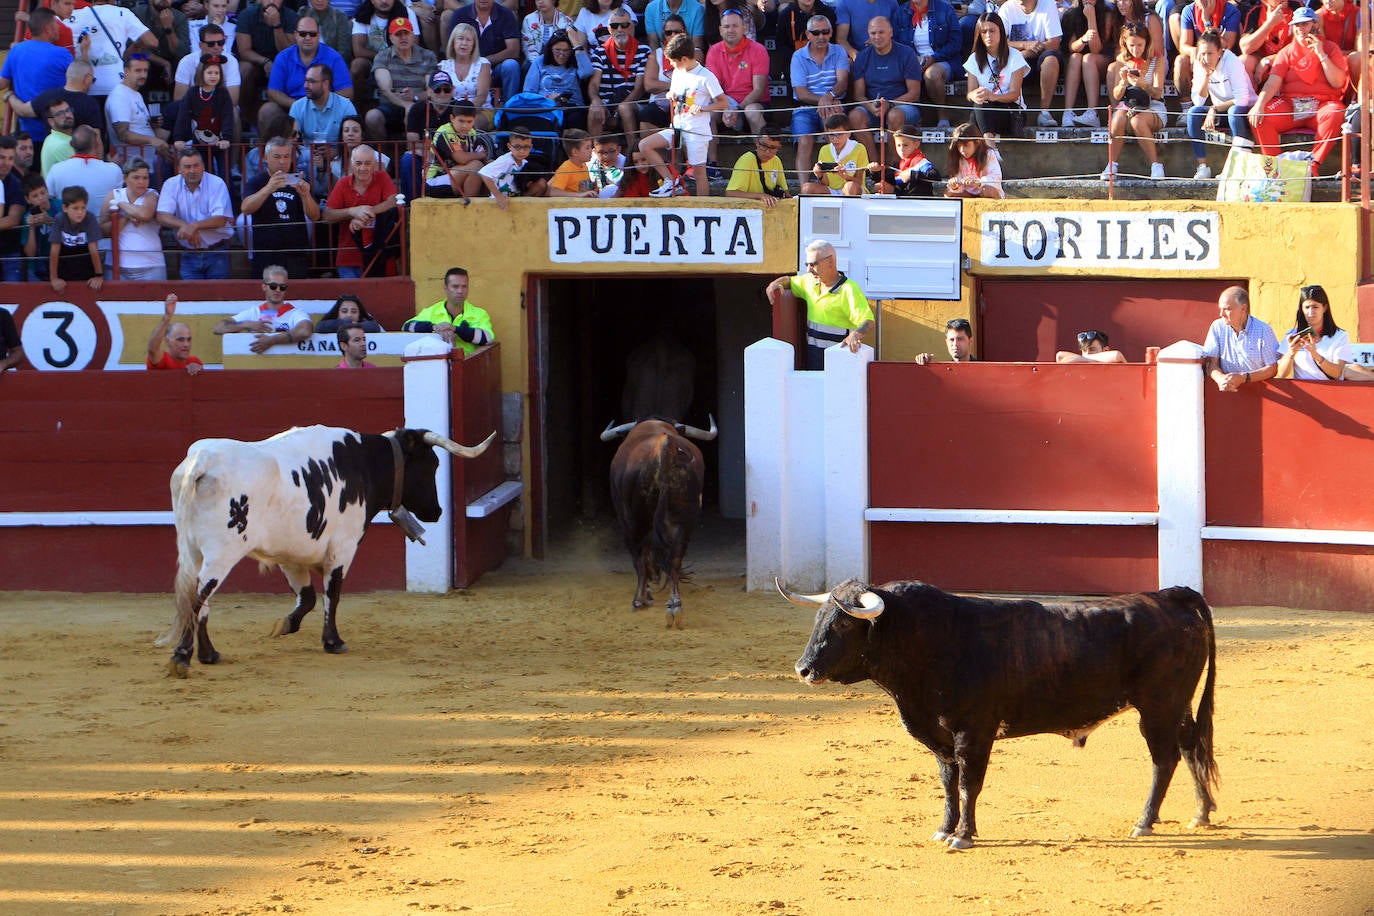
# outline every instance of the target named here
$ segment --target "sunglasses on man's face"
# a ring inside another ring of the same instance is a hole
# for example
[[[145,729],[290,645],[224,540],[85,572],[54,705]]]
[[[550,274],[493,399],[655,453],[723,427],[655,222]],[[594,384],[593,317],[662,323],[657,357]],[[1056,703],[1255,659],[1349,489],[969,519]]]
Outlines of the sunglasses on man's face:
[[[226,43],[225,39],[214,40],[206,39],[202,39],[202,43],[209,47],[224,47]]]
[[[320,33],[317,31],[312,31],[300,30],[298,29],[295,34],[299,37],[317,37]]]
[[[269,289],[275,291],[284,291],[288,288],[286,283],[269,282],[264,285]]]
[[[832,30],[828,29],[823,30],[808,30],[808,33],[813,36],[827,36],[832,34]]]
[[[435,94],[452,94],[456,89],[451,85],[445,85],[443,86],[433,87],[430,91]]]
[[[609,28],[613,30],[631,29],[632,23],[628,22],[609,22]]]

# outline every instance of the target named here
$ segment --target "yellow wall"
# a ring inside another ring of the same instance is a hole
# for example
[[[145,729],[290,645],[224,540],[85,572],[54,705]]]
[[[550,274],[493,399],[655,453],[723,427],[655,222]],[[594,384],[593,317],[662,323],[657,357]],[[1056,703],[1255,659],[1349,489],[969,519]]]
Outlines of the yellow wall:
[[[484,198],[464,207],[461,201],[419,199],[412,206],[412,270],[419,308],[442,298],[442,276],[451,265],[470,270],[470,301],[489,311],[501,347],[503,388],[527,394],[527,332],[522,300],[530,276],[674,275],[784,274],[797,270],[798,205],[791,200],[764,211],[763,264],[713,266],[700,264],[564,264],[549,260],[547,200],[514,199],[505,212]],[[1025,200],[985,201],[964,201],[964,248],[974,276],[1224,278],[1248,279],[1254,314],[1278,328],[1290,323],[1298,284],[1320,282],[1330,294],[1336,319],[1356,337],[1355,290],[1358,278],[1359,208],[1350,204],[1227,204],[1205,201],[1169,201],[1168,210],[1220,214],[1220,268],[1189,273],[1131,268],[1116,269],[1082,268],[996,269],[980,263],[980,221],[985,210],[1090,213],[1105,211],[1147,212],[1161,209],[1159,201]],[[965,278],[962,302],[898,301],[883,304],[881,359],[907,359],[918,352],[944,353],[943,328],[950,317],[973,317],[972,286]],[[677,209],[757,207],[754,202],[713,197],[705,200],[677,199],[670,205]],[[617,207],[659,209],[666,204],[649,200],[615,201]],[[559,207],[605,208],[602,201],[559,200]],[[525,448],[524,467],[528,475],[530,456]]]

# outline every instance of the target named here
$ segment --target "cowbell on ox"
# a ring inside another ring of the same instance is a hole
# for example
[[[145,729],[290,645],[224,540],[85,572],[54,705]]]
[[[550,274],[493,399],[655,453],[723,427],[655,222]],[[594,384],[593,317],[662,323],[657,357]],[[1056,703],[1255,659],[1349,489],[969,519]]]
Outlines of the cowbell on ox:
[[[811,637],[794,669],[805,683],[873,681],[894,699],[907,732],[935,754],[945,797],[944,817],[933,838],[957,850],[971,847],[976,831],[975,808],[995,740],[1037,734],[1062,734],[1081,747],[1092,730],[1111,717],[1134,707],[1153,763],[1153,779],[1143,812],[1131,835],[1151,835],[1180,756],[1185,760],[1196,790],[1197,810],[1192,826],[1208,825],[1218,773],[1213,753],[1213,721],[1216,651],[1212,612],[1200,594],[1187,588],[1061,603],[955,596],[920,582],[906,581],[871,587],[851,578],[827,594],[799,595],[776,583],[789,602],[818,609]],[[1205,667],[1206,678],[1195,720],[1189,707]]]

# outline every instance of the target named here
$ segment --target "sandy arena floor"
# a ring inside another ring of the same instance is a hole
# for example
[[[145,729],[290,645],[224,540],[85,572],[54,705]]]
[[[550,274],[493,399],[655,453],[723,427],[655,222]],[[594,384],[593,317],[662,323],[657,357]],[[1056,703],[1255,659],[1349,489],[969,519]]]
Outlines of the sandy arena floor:
[[[871,685],[804,687],[791,672],[812,620],[773,594],[744,594],[738,575],[704,575],[685,591],[687,630],[664,631],[661,611],[630,613],[631,575],[606,563],[572,569],[513,561],[471,590],[437,598],[389,594],[345,597],[340,628],[353,651],[337,658],[320,650],[318,612],[295,637],[267,638],[273,620],[290,609],[287,595],[217,598],[211,633],[229,661],[177,681],[164,676],[168,652],[151,644],[170,619],[169,596],[0,593],[0,913],[373,913],[446,912],[647,914],[676,909],[715,914],[1078,913],[1354,914],[1374,912],[1374,772],[1368,733],[1374,698],[1374,616],[1220,607],[1217,754],[1223,779],[1214,829],[1191,831],[1192,787],[1180,769],[1154,838],[1127,839],[1148,790],[1148,757],[1132,712],[1104,726],[1078,751],[1064,738],[1038,737],[998,743],[979,810],[979,845],[961,854],[930,842],[942,804],[933,758],[903,733],[890,702]]]

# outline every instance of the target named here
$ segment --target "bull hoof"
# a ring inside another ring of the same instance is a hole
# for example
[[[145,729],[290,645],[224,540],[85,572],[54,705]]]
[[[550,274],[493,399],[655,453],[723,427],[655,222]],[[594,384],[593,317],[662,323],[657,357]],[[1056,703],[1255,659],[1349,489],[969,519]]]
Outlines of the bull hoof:
[[[957,851],[971,849],[974,844],[972,839],[961,838],[956,835],[951,835],[946,842],[948,849]]]
[[[167,673],[169,677],[183,678],[188,678],[190,669],[189,660],[181,660],[174,658],[169,662],[167,669]]]
[[[270,636],[276,637],[293,634],[298,631],[299,625],[293,625],[290,616],[274,621]]]
[[[324,649],[327,653],[334,654],[342,654],[348,652],[349,648],[346,643],[341,641],[333,644],[327,642],[323,644]]]
[[[676,610],[668,610],[665,616],[666,629],[683,629],[683,616],[681,610]]]
[[[652,606],[653,602],[652,598],[646,598],[642,599],[636,598],[632,603],[632,610],[639,610],[647,607]]]
[[[197,658],[199,662],[205,665],[211,665],[219,663],[222,659],[221,654],[217,651],[207,654],[198,654]]]
[[[932,841],[942,843],[946,842],[950,836],[948,832],[941,830],[937,830],[931,837]]]
[[[1212,825],[1209,817],[1205,815],[1201,815],[1192,819],[1188,825],[1190,829],[1203,828],[1210,828]]]
[[[1138,825],[1133,828],[1131,835],[1134,838],[1149,836],[1153,836],[1153,827],[1148,825],[1144,826]]]

